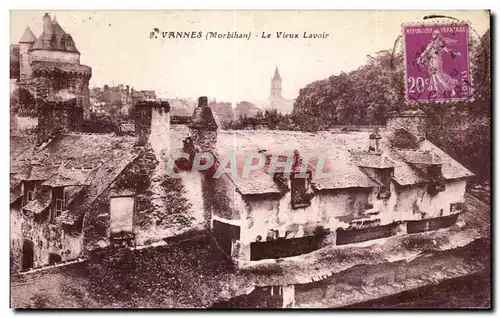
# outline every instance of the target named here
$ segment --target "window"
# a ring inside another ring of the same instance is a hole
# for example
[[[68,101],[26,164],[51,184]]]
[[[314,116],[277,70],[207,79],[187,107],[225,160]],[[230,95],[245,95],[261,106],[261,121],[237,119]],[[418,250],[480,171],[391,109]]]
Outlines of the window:
[[[134,200],[134,196],[123,196],[121,197],[112,197],[110,200],[110,229],[112,235],[116,234],[131,233],[133,229],[133,222]]]
[[[458,203],[451,203],[450,206],[450,212],[451,214],[456,213],[462,212],[464,209],[465,204],[460,202],[456,202]]]
[[[296,177],[295,174],[291,174],[291,202],[292,208],[301,208],[310,206],[313,194],[310,190],[310,178]]]
[[[56,218],[60,216],[61,214],[65,209],[65,204],[64,187],[55,187],[57,188],[53,188],[52,192],[53,212],[51,217],[51,221],[54,222]]]
[[[26,193],[27,201],[29,202],[33,200],[34,198],[34,191],[30,190],[29,189]]]
[[[35,194],[35,190],[34,183],[31,181],[25,181],[23,185],[23,206],[24,206],[34,199]]]

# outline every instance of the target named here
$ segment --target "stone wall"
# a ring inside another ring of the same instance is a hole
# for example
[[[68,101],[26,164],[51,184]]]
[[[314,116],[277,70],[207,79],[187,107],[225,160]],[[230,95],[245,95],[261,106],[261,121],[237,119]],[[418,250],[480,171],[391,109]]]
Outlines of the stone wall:
[[[41,106],[39,110],[39,114],[37,136],[37,142],[42,143],[60,133],[75,131],[79,131],[83,122],[83,109],[76,106],[76,100],[75,100],[64,103],[48,103]]]
[[[28,116],[24,116],[14,115],[15,127],[16,130],[21,131],[29,130],[38,127],[38,117]]]
[[[395,130],[401,128],[405,128],[413,134],[420,137],[420,136],[425,137],[427,128],[426,117],[422,116],[413,116],[396,115],[392,116],[388,116],[387,121],[387,128],[391,130]]]
[[[63,262],[75,259],[82,255],[82,244],[81,223],[76,222],[75,227],[64,226],[58,222],[52,223],[49,221],[50,217],[50,207],[36,215],[29,212],[23,212],[19,204],[15,204],[11,206],[11,240],[12,262],[16,264],[17,268],[21,269],[23,254],[23,242],[27,240],[33,243],[33,267],[39,267],[49,265],[50,254],[54,254],[60,256]]]
[[[51,50],[34,50],[30,52],[31,61],[48,61],[68,63],[76,64],[80,64],[80,53],[74,52],[55,51]]]
[[[194,143],[200,147],[202,151],[209,151],[214,149],[217,142],[217,130],[210,128],[190,128],[190,135],[192,136]]]
[[[18,45],[10,45],[10,79],[19,79],[20,77],[20,66],[21,62],[20,51],[20,46]]]
[[[424,218],[430,218],[450,215],[450,204],[460,202],[464,202],[466,183],[466,179],[459,179],[457,180],[446,180],[445,191],[439,192],[435,195],[430,195],[427,191],[427,187],[425,184],[406,186],[395,186],[393,195],[397,198],[394,214],[394,221],[405,220],[418,220]]]

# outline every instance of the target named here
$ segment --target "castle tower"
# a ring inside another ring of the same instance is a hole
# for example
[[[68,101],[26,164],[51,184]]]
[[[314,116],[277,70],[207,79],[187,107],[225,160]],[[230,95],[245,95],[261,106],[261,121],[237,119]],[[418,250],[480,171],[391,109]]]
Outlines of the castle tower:
[[[272,101],[276,101],[282,98],[282,80],[279,73],[277,66],[276,66],[273,78],[271,80],[271,91],[270,100]]]
[[[216,145],[217,141],[217,130],[218,126],[213,116],[211,108],[208,105],[208,100],[206,96],[201,96],[203,97],[199,97],[198,106],[194,111],[192,117],[192,121],[189,127],[191,136],[195,144],[200,147],[202,151],[210,151],[214,149]]]
[[[35,36],[29,27],[27,27],[24,32],[19,42],[20,69],[20,80],[31,78],[32,75],[30,55],[29,52],[36,40]]]
[[[25,31],[26,39],[23,34],[23,43],[28,40],[33,42],[29,47],[27,60],[30,68],[25,68],[25,79],[33,79],[31,85],[35,91],[33,95],[38,99],[44,99],[49,98],[59,92],[64,91],[75,95],[77,100],[77,106],[84,108],[84,117],[88,119],[90,112],[90,100],[89,81],[92,74],[90,66],[80,64],[80,54],[71,35],[64,31],[55,18],[52,20],[50,16],[46,13],[43,17],[43,30],[41,35],[34,41],[33,41],[34,35],[30,32]]]

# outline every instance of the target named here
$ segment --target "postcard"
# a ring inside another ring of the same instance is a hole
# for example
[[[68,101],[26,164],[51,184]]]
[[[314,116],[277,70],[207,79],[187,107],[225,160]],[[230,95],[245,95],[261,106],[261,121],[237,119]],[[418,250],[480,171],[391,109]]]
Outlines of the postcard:
[[[16,309],[61,308],[169,309],[180,308],[270,308],[277,309],[336,308],[491,308],[491,36],[489,11],[209,11],[10,11],[10,249],[11,307]]]

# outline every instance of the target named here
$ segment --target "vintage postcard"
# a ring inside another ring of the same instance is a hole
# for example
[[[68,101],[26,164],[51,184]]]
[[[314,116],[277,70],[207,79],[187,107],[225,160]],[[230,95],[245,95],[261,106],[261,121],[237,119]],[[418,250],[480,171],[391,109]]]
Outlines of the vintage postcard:
[[[491,308],[491,164],[490,11],[54,11],[10,11],[10,303],[12,308],[415,308]]]

